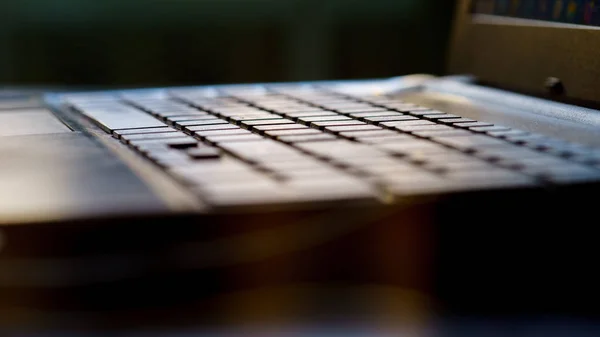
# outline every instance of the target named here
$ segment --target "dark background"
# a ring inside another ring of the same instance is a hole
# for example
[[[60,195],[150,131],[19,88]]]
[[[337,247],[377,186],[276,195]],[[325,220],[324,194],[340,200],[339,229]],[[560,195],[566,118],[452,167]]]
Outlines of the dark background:
[[[159,0],[1,0],[0,5],[0,83],[15,85],[71,85],[136,86],[333,79],[386,77],[419,72],[439,74],[443,73],[454,2],[447,0]]]

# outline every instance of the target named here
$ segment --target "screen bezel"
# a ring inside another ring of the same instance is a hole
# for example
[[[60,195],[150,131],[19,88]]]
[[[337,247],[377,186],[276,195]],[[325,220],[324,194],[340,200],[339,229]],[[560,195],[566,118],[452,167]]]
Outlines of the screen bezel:
[[[471,13],[471,0],[459,0],[458,3],[449,64],[449,72],[455,74],[472,74],[480,81],[512,90],[544,96],[548,93],[547,79],[551,77],[559,79],[564,87],[564,93],[560,98],[600,103],[600,27],[558,23]]]

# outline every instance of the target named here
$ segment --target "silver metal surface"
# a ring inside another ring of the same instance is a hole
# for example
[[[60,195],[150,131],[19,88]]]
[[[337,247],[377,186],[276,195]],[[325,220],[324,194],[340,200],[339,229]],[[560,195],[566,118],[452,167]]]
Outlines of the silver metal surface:
[[[0,139],[0,224],[18,224],[30,222],[45,222],[83,218],[165,212],[167,208],[132,171],[108,151],[79,132],[69,132],[60,134],[2,137]]]
[[[598,102],[598,88],[600,84],[600,70],[597,53],[600,48],[600,30],[596,27],[550,23],[538,21],[498,17],[486,15],[471,15],[470,10],[470,0],[461,0],[457,9],[449,66],[451,73],[476,75],[477,79],[497,86],[534,94],[544,94],[548,91],[543,82],[550,76],[561,80],[566,90],[564,97]]]

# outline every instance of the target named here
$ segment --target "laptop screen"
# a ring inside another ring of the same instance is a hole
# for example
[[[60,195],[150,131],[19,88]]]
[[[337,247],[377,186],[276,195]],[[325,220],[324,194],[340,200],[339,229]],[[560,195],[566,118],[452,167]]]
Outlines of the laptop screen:
[[[565,23],[595,26],[600,26],[600,0],[473,0],[473,12],[480,14],[489,14],[501,16],[539,20],[545,21]]]

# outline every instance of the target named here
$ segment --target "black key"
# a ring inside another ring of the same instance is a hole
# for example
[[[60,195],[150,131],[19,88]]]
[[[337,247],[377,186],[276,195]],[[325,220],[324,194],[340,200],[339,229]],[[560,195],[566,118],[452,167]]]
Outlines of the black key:
[[[186,151],[189,157],[193,159],[199,160],[200,159],[215,159],[220,158],[220,152],[218,149],[207,147],[200,147],[196,148],[193,148]]]
[[[325,141],[338,140],[335,136],[327,134],[317,134],[313,135],[307,135],[289,136],[279,137],[278,139],[283,142],[290,143],[316,142]]]

